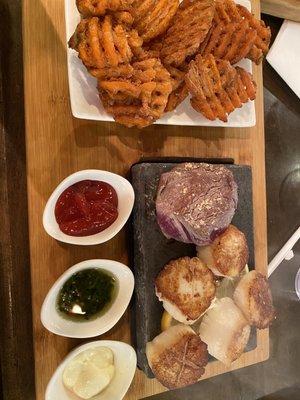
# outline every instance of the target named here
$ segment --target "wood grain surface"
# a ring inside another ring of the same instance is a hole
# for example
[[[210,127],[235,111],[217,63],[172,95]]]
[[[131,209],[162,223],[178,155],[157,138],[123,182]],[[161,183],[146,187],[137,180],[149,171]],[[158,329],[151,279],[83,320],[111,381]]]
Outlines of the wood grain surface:
[[[104,123],[74,119],[70,109],[67,76],[66,49],[63,0],[23,0],[23,7],[25,95],[26,113],[27,178],[28,190],[32,293],[33,319],[35,354],[37,400],[44,400],[44,391],[51,376],[62,359],[79,341],[56,336],[46,331],[42,326],[40,320],[40,309],[45,296],[56,279],[69,267],[78,262],[93,258],[109,258],[128,263],[124,230],[107,243],[98,246],[88,247],[74,246],[58,243],[46,234],[42,226],[42,215],[45,204],[50,194],[60,181],[68,175],[80,169],[92,168],[109,170],[122,175],[126,175],[131,165],[143,156],[168,156],[225,157],[233,158],[236,163],[252,165],[253,174],[255,241],[257,269],[265,273],[267,260],[264,142],[264,136],[261,68],[254,67],[254,75],[258,85],[258,94],[256,102],[257,125],[248,129],[233,129],[167,126],[152,126],[143,130],[127,129],[114,123]],[[162,391],[163,387],[154,380],[148,380],[142,372],[138,371],[125,399],[136,399]],[[243,355],[230,369],[239,368],[268,358],[268,330],[259,333],[257,350]],[[117,325],[110,332],[100,337],[130,342],[130,314],[128,310]],[[226,371],[218,362],[213,362],[207,368],[205,378]],[[259,11],[259,1],[254,1],[253,8],[257,15]]]
[[[34,380],[31,309],[29,248],[28,243],[27,200],[25,145],[25,136],[23,94],[21,7],[21,0],[0,0],[0,186],[0,214],[1,218],[0,229],[0,312],[1,316],[0,343],[0,400],[15,400],[19,399],[34,400]]]
[[[300,0],[261,0],[261,12],[285,19],[287,19],[300,22]]]

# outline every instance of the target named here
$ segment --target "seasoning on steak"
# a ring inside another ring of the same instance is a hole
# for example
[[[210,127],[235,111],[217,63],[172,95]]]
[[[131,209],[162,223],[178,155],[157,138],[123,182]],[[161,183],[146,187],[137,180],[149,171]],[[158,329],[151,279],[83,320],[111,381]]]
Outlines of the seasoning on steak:
[[[177,166],[169,172],[162,174],[159,184],[156,202],[157,221],[164,235],[168,238],[173,238],[179,241],[187,243],[193,243],[200,246],[209,244],[228,227],[234,215],[237,205],[238,198],[237,189],[237,185],[231,172],[225,166],[202,163],[185,163]]]

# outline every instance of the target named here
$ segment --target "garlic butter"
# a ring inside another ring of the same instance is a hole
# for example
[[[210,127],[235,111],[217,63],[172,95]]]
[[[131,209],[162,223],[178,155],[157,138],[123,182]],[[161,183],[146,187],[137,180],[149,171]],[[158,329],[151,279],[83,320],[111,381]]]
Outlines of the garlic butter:
[[[106,388],[110,383],[114,375],[115,370],[114,363],[114,356],[112,350],[106,347],[95,347],[82,352],[72,359],[67,365],[63,373],[63,382],[66,388],[70,390],[81,399],[90,399],[98,394]]]

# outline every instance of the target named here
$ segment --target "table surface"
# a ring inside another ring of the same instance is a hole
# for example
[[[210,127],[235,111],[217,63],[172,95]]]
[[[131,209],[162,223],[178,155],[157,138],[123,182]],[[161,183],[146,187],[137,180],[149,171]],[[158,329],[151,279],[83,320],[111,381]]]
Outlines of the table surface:
[[[88,168],[106,169],[124,175],[128,172],[129,166],[144,156],[168,156],[231,157],[236,163],[252,165],[253,173],[256,262],[262,272],[266,268],[266,227],[265,194],[264,142],[261,69],[255,67],[254,73],[259,89],[256,103],[257,123],[256,128],[244,129],[219,129],[161,126],[154,126],[141,131],[134,129],[130,130],[113,123],[100,123],[73,119],[71,115],[68,94],[66,63],[66,51],[63,0],[42,0],[33,4],[30,0],[23,0],[25,99],[26,121],[27,177],[28,192],[33,321],[37,400],[44,398],[45,387],[53,372],[65,354],[79,342],[66,339],[51,334],[42,327],[40,321],[40,308],[47,291],[64,270],[75,263],[90,258],[114,258],[127,264],[127,258],[124,230],[109,242],[100,246],[85,248],[61,244],[48,237],[42,227],[41,221],[44,205],[51,192],[64,177],[77,170]],[[139,370],[127,395],[127,399],[134,399],[161,391],[162,387],[154,380],[148,380]],[[130,342],[129,311],[108,334],[101,337]],[[259,343],[268,336],[267,330],[260,333]],[[268,357],[265,349],[261,349],[261,359]],[[254,4],[254,10],[258,12],[258,0]],[[245,356],[240,365],[248,361]]]

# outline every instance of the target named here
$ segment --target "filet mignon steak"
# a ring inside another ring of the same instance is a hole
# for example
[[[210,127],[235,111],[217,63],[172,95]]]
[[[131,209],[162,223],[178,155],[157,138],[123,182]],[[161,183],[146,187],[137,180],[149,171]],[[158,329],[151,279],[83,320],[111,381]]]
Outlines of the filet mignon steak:
[[[238,198],[237,189],[237,185],[231,172],[225,166],[202,163],[184,163],[177,166],[170,171],[161,175],[157,194],[156,205],[157,221],[164,235],[168,238],[187,243],[193,243],[200,246],[209,244],[229,226],[236,210]]]

